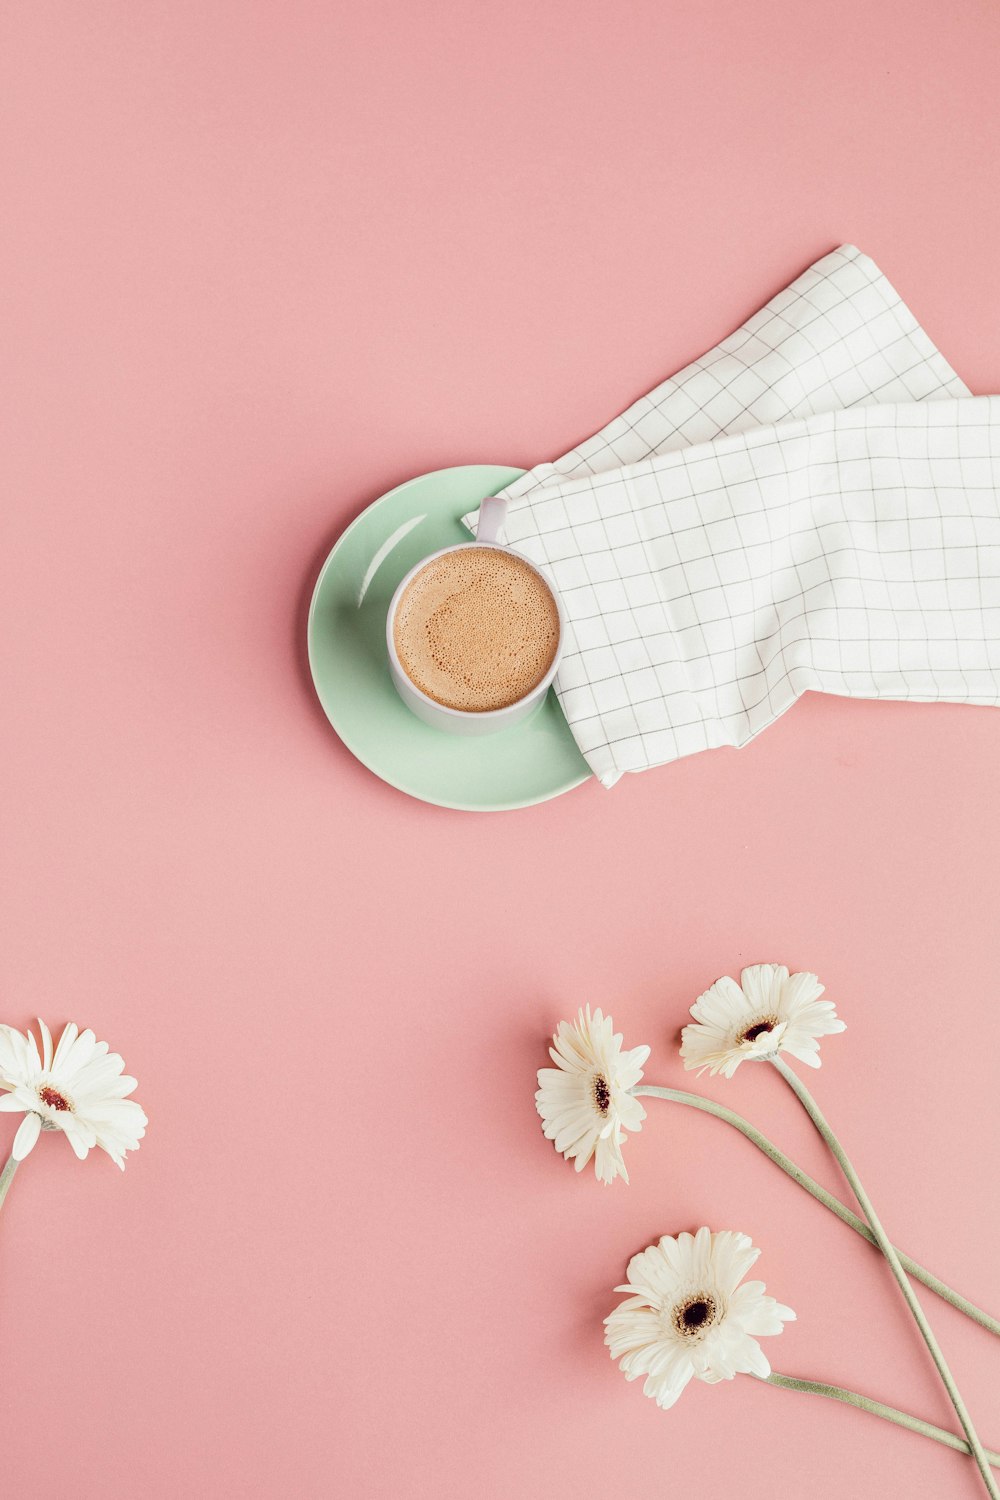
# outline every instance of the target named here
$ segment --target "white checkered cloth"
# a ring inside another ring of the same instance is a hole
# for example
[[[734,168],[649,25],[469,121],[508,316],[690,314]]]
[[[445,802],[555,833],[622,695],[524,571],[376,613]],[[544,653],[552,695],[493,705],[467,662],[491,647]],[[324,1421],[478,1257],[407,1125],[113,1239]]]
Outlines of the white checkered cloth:
[[[565,605],[567,639],[555,689],[580,749],[603,784],[702,749],[748,743],[809,689],[845,696],[997,704],[1000,698],[1000,397],[973,398],[874,264],[853,247],[843,247],[817,263],[717,348],[663,384],[563,459],[538,466],[509,487],[505,539],[548,572]]]

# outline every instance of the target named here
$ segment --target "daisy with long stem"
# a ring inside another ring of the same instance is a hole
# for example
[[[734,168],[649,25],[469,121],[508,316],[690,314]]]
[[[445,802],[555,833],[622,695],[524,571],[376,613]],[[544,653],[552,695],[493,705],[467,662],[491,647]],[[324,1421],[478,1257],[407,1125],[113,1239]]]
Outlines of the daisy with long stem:
[[[951,1432],[846,1388],[775,1373],[757,1339],[780,1333],[796,1313],[767,1295],[762,1281],[743,1281],[760,1254],[746,1235],[731,1231],[714,1232],[703,1226],[696,1235],[665,1236],[629,1261],[626,1283],[615,1289],[629,1295],[605,1320],[605,1342],[628,1380],[644,1377],[643,1393],[665,1409],[673,1407],[692,1378],[712,1384],[746,1373],[773,1387],[825,1396],[874,1415],[968,1455],[970,1444]],[[1000,1467],[1000,1452],[984,1451],[987,1462]]]
[[[0,1207],[19,1166],[34,1147],[42,1131],[62,1131],[78,1158],[85,1159],[92,1147],[100,1147],[124,1170],[126,1151],[137,1149],[148,1120],[138,1103],[128,1097],[137,1086],[136,1079],[124,1074],[124,1060],[88,1029],[81,1033],[73,1022],[66,1025],[55,1047],[47,1025],[39,1020],[41,1048],[31,1032],[24,1034],[6,1025],[0,1025],[0,1112],[24,1114],[14,1138],[11,1154],[0,1175]]]
[[[744,1117],[711,1099],[688,1092],[660,1086],[641,1084],[631,1090],[635,1096],[652,1097],[690,1107],[724,1121],[747,1139],[794,1182],[874,1247],[878,1248],[876,1237],[867,1223],[800,1167]],[[1000,1336],[1000,1321],[963,1296],[910,1256],[897,1248],[897,1254],[907,1273],[967,1317],[995,1335]]]
[[[819,1067],[819,1037],[844,1029],[844,1023],[836,1019],[833,1005],[819,998],[824,991],[816,976],[809,973],[790,974],[786,967],[768,964],[743,969],[740,985],[727,976],[704,993],[690,1010],[695,1022],[683,1029],[681,1051],[687,1068],[703,1068],[730,1078],[744,1060],[769,1060],[797,1095],[844,1174],[916,1322],[958,1416],[989,1496],[1000,1499],[985,1450],[941,1349],[903,1267],[850,1160],[804,1084],[778,1055],[784,1050],[812,1067]]]
[[[581,1009],[575,1022],[560,1022],[549,1053],[557,1067],[539,1070],[536,1103],[546,1137],[581,1171],[592,1159],[598,1179],[609,1185],[617,1176],[628,1182],[622,1149],[629,1133],[640,1131],[646,1112],[637,1102],[640,1096],[653,1097],[699,1110],[732,1126],[813,1198],[875,1247],[876,1239],[868,1224],[802,1169],[747,1120],[718,1102],[689,1092],[642,1083],[642,1066],[649,1054],[649,1047],[622,1049],[623,1035],[614,1033],[613,1020],[598,1010],[592,1014],[589,1007]],[[1000,1323],[905,1253],[897,1252],[907,1272],[975,1322],[999,1336]]]

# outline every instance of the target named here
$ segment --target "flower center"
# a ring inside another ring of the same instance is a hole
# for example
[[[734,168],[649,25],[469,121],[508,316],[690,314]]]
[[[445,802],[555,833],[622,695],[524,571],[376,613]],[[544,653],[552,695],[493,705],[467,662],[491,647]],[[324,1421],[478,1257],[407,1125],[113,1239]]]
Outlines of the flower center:
[[[49,1085],[39,1088],[38,1093],[40,1100],[45,1104],[58,1111],[71,1111],[72,1107],[63,1095]]]
[[[755,1023],[746,1030],[740,1038],[740,1042],[754,1042],[762,1035],[772,1032],[777,1023],[777,1017],[772,1016],[763,1019]]]
[[[709,1293],[698,1293],[674,1310],[673,1319],[675,1327],[682,1336],[690,1338],[699,1335],[716,1321],[717,1313],[717,1305],[715,1300]]]
[[[592,1090],[594,1106],[600,1114],[606,1116],[609,1111],[611,1100],[611,1090],[607,1080],[602,1074],[596,1074],[593,1079]]]

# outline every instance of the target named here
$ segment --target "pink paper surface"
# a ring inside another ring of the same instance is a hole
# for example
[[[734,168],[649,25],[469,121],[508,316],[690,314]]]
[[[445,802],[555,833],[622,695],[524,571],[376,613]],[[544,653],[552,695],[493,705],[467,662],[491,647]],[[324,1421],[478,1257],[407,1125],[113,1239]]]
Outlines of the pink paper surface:
[[[981,1493],[971,1462],[860,1414],[744,1380],[692,1390],[663,1414],[611,1366],[600,1328],[629,1255],[662,1233],[708,1224],[746,1230],[764,1249],[758,1272],[800,1318],[767,1347],[777,1370],[843,1383],[953,1427],[945,1395],[877,1256],[717,1122],[657,1103],[627,1150],[631,1188],[576,1176],[541,1137],[531,1094],[552,1026],[586,1000],[610,1008],[629,1045],[652,1044],[647,1080],[684,1085],[675,1040],[689,1004],[718,974],[766,959],[817,969],[850,1029],[826,1042],[817,1088],[898,1243],[997,1313],[999,717],[993,710],[807,699],[757,742],[489,820],[410,802],[356,765],[324,721],[304,667],[304,614],[317,567],[338,532],[370,499],[414,473],[466,461],[530,464],[560,453],[729,331],[812,260],[847,239],[874,257],[974,392],[1000,389],[999,11],[982,0],[715,3],[229,3],[13,0],[0,47],[6,419],[2,485],[2,1021],[90,1024],[124,1054],[152,1127],[125,1175],[47,1135],[17,1177],[0,1220],[1,1471],[4,1493],[39,1496],[497,1497],[672,1495],[937,1500]],[[748,1068],[705,1089],[743,1111],[835,1190],[839,1185],[804,1117],[771,1070]],[[924,1299],[986,1442],[1000,1446],[997,1343],[927,1294]]]

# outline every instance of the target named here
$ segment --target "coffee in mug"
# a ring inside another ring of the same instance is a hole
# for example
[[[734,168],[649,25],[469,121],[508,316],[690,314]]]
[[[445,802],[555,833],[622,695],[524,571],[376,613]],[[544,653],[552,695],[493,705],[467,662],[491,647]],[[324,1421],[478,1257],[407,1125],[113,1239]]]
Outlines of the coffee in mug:
[[[517,554],[496,545],[463,545],[433,556],[410,578],[397,602],[391,623],[392,639],[401,669],[414,687],[435,703],[462,713],[481,714],[505,709],[530,695],[549,674],[560,645],[560,617],[555,597],[540,574]]]

